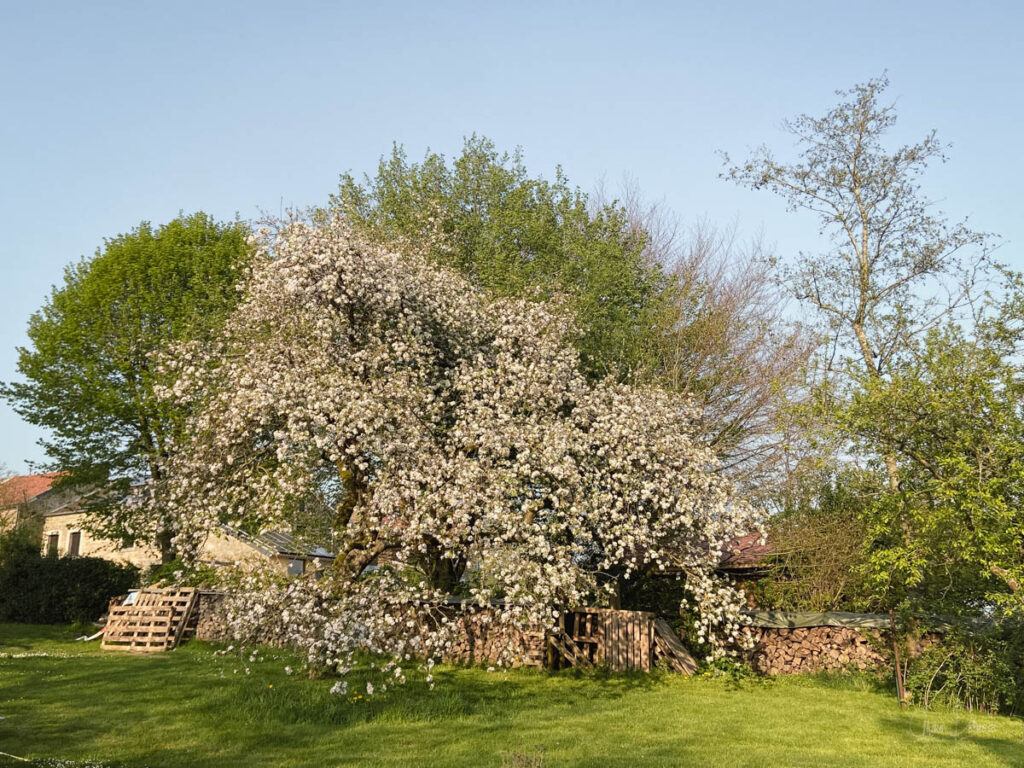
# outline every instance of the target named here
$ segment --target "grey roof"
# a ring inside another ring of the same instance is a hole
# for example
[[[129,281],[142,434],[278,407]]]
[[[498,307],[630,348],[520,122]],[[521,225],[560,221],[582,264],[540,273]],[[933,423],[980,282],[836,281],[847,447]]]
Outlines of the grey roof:
[[[268,555],[294,555],[307,558],[333,558],[334,554],[330,552],[322,546],[313,546],[301,542],[289,533],[272,530],[253,535],[226,524],[221,524],[221,528],[228,534],[245,542]]]

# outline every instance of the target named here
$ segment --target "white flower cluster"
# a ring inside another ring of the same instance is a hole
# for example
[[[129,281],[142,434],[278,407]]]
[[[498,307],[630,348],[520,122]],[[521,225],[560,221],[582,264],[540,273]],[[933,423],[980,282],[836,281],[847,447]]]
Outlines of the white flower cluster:
[[[438,268],[416,253],[398,253],[357,241],[342,221],[314,225],[294,221],[261,236],[262,252],[242,287],[245,296],[215,346],[181,345],[163,364],[176,383],[160,396],[189,402],[194,413],[187,443],[176,446],[159,497],[174,510],[180,549],[186,553],[219,521],[247,527],[288,528],[291,513],[312,503],[329,511],[338,556],[327,577],[279,581],[253,573],[237,590],[231,617],[239,638],[265,636],[268,624],[308,651],[310,661],[345,669],[358,649],[384,653],[398,662],[443,656],[457,634],[445,597],[459,581],[469,598],[462,610],[487,609],[492,620],[534,627],[549,624],[554,609],[604,599],[614,580],[657,571],[684,572],[700,617],[701,639],[718,648],[739,635],[739,595],[713,574],[727,542],[756,528],[753,511],[732,497],[729,483],[713,471],[714,455],[691,436],[695,412],[690,402],[660,390],[587,380],[580,374],[571,317],[559,303],[492,298],[452,271]],[[369,575],[365,567],[383,562],[396,565]]]

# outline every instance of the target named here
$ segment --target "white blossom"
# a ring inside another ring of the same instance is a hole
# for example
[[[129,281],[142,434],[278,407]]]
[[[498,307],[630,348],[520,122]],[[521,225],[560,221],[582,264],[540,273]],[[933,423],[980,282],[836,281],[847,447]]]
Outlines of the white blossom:
[[[175,384],[159,393],[192,408],[187,441],[174,447],[162,485],[142,487],[129,503],[170,505],[179,524],[175,544],[188,557],[218,523],[261,529],[289,527],[291,511],[315,501],[334,526],[336,558],[324,578],[279,576],[254,570],[237,576],[227,608],[235,639],[249,643],[272,632],[303,650],[309,663],[324,664],[345,674],[361,650],[400,660],[443,658],[459,635],[460,615],[477,612],[487,621],[530,627],[548,626],[558,610],[608,600],[614,578],[661,572],[684,574],[701,637],[718,649],[739,636],[741,595],[714,574],[728,541],[757,529],[753,513],[714,469],[714,454],[692,435],[697,414],[691,401],[656,388],[585,379],[572,343],[577,330],[559,299],[543,302],[491,297],[451,270],[440,269],[415,252],[398,253],[355,240],[343,222],[334,220],[317,225],[293,221],[261,236],[261,253],[241,287],[243,298],[214,345],[181,344],[160,362]],[[469,596],[458,611],[443,602],[454,588]],[[499,663],[508,667],[521,649],[509,646]],[[384,561],[395,565],[366,576],[364,569]]]

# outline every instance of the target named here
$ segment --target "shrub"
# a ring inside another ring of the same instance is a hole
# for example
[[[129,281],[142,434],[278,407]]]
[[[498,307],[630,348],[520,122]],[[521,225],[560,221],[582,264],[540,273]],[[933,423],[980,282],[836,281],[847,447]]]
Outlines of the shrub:
[[[221,578],[217,568],[200,563],[185,563],[180,557],[169,562],[151,566],[145,572],[142,579],[144,585],[168,586],[178,584],[184,584],[197,587],[211,587],[219,585]]]
[[[920,655],[909,662],[905,688],[914,702],[926,707],[962,708],[993,713],[997,712],[1012,713],[1019,709],[1024,693],[1024,640],[1019,622],[1008,622],[983,630],[956,629],[947,633],[941,642],[928,647]]]
[[[111,598],[124,593],[138,584],[139,569],[99,558],[83,557],[44,557],[39,553],[38,538],[30,538],[21,528],[0,534],[0,620],[30,623],[65,623],[94,620],[104,613]]]

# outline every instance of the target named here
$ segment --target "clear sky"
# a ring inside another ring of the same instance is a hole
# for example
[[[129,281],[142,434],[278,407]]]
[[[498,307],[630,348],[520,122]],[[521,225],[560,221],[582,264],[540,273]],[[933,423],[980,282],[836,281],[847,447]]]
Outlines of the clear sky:
[[[900,117],[895,139],[914,142],[934,127],[951,146],[949,162],[930,171],[925,187],[947,213],[1002,236],[1001,260],[1024,268],[1024,223],[1017,186],[1024,174],[1021,128],[1024,123],[1024,5],[1017,2],[716,2],[319,2],[4,2],[0,14],[0,380],[11,380],[29,315],[41,306],[64,266],[145,220],[162,224],[182,211],[203,210],[223,219],[326,202],[342,171],[368,172],[396,140],[416,159],[428,148],[452,154],[473,131],[490,137],[502,148],[523,147],[530,170],[548,175],[560,163],[571,181],[589,191],[603,178],[613,189],[625,175],[633,176],[650,199],[662,200],[688,222],[736,223],[745,235],[760,231],[781,256],[815,247],[815,220],[786,212],[778,200],[721,182],[719,149],[743,158],[748,148],[766,142],[785,157],[791,146],[780,122],[799,113],[822,114],[838,101],[832,92],[887,72]],[[17,471],[42,458],[39,434],[0,404],[0,462]]]

